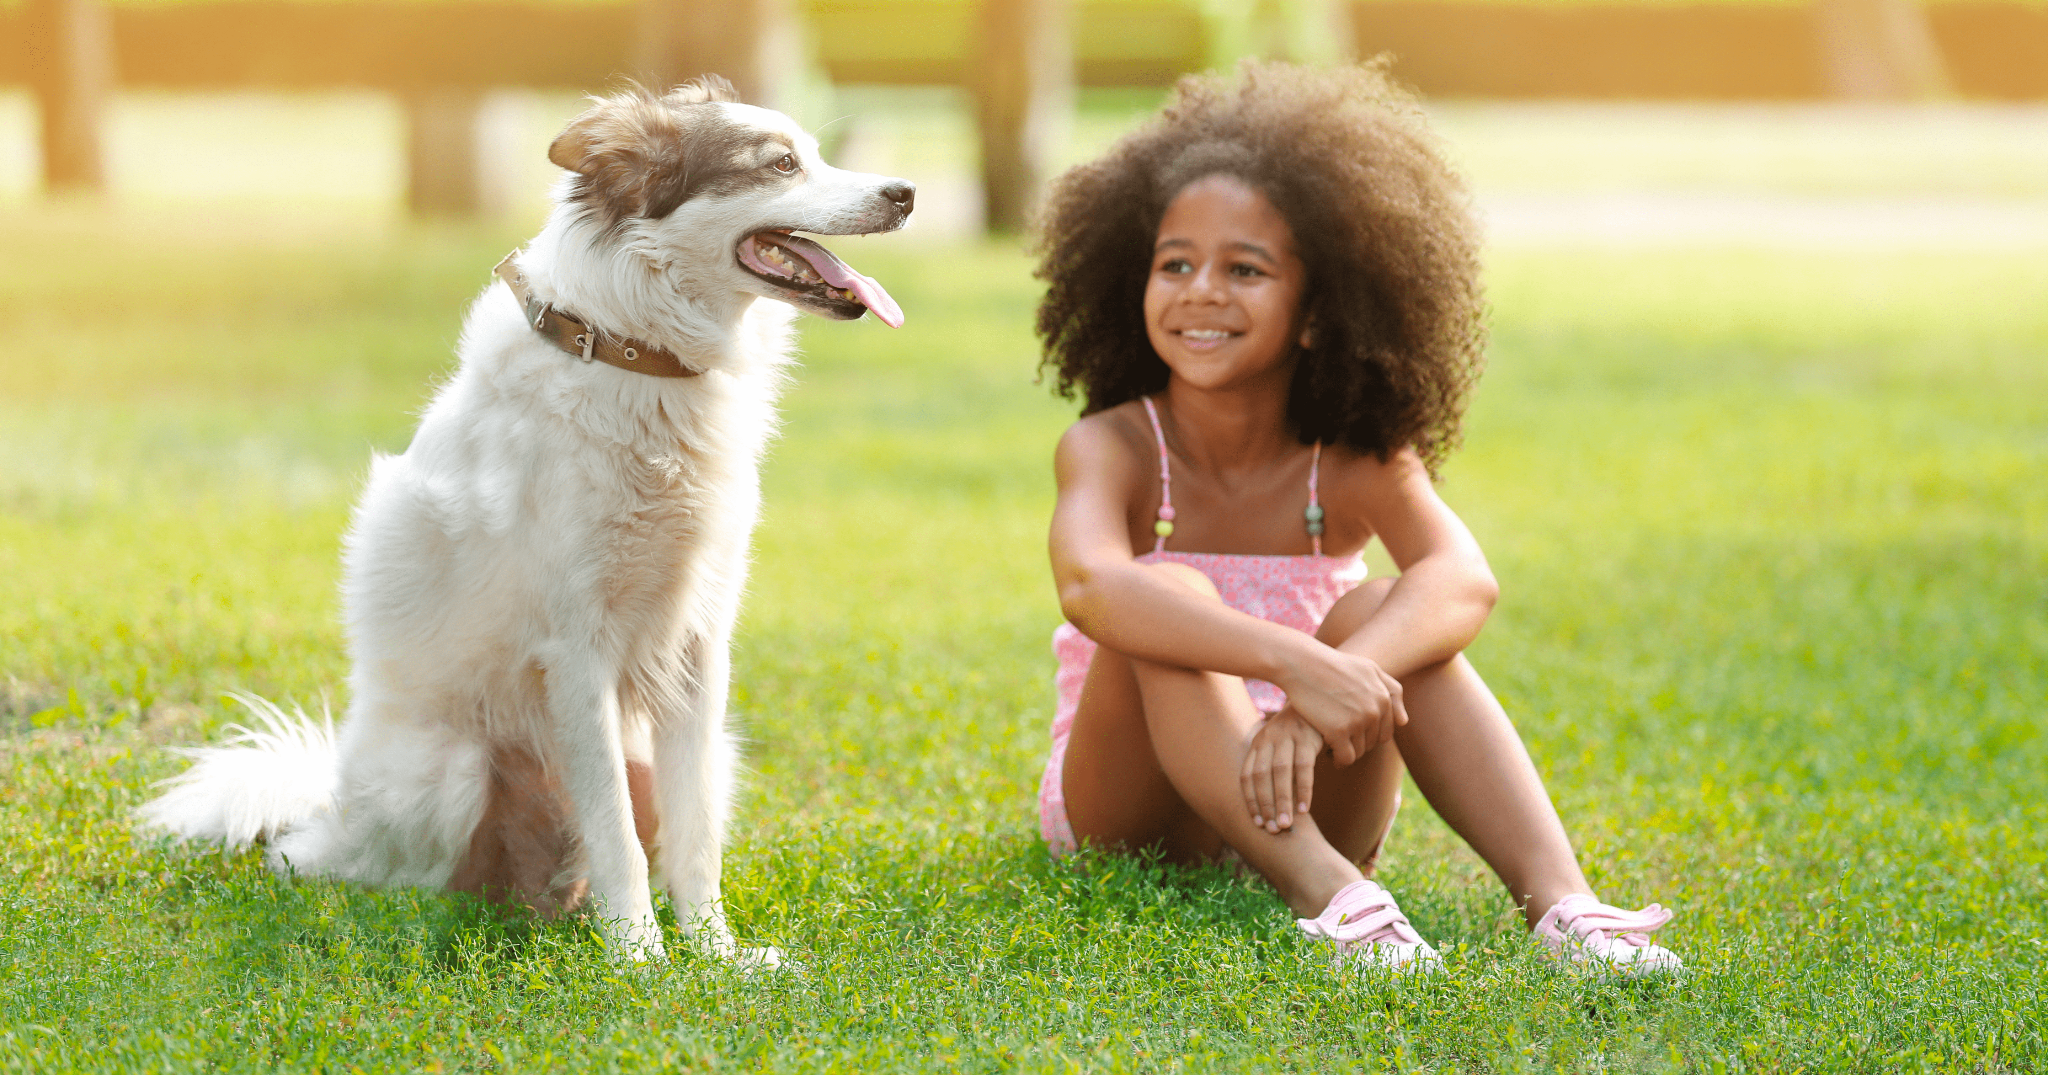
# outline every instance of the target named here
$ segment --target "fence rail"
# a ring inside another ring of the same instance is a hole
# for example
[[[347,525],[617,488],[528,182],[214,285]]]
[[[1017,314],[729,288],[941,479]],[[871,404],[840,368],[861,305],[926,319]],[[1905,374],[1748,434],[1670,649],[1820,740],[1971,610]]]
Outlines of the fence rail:
[[[634,66],[635,7],[631,4],[572,6],[479,0],[432,4],[367,0],[328,4],[219,0],[166,6],[113,7],[109,12],[117,81],[125,85],[194,90],[517,86],[592,89]],[[1647,4],[1643,3],[1520,4],[1482,0],[1374,0],[1350,7],[1357,55],[1393,51],[1405,79],[1432,95],[1585,98],[1800,99],[1830,96],[1812,11],[1807,5],[1776,3]],[[827,73],[836,82],[965,85],[972,60],[974,5],[923,0],[812,0],[804,16]],[[1200,11],[1175,0],[1083,0],[1073,14],[1075,74],[1087,86],[1161,85],[1205,66],[1210,52]],[[1927,16],[1957,91],[1966,98],[2048,99],[2048,4],[1959,0],[1930,5]],[[0,84],[31,82],[26,14],[0,8]]]
[[[957,85],[973,89],[983,115],[983,160],[1022,161],[1023,174],[988,178],[991,206],[1023,206],[1016,190],[1030,187],[1032,117],[1062,100],[1062,86],[1162,85],[1213,62],[1215,28],[1198,5],[1180,0],[634,0],[578,6],[475,0],[431,4],[370,0],[318,4],[239,0],[108,8],[98,0],[31,0],[0,12],[0,82],[34,85],[44,117],[45,174],[52,187],[97,185],[95,112],[109,85],[199,90],[379,89],[401,94],[415,123],[443,130],[486,90],[503,86],[598,90],[626,72],[653,76],[757,61],[766,50],[717,52],[701,40],[662,64],[649,60],[649,26],[703,24],[707,5],[755,35],[775,25],[801,27],[834,82]],[[1921,11],[1906,0],[1812,0],[1808,3],[1517,3],[1494,0],[1286,0],[1327,10],[1342,53],[1394,53],[1399,75],[1429,95],[1568,98],[1803,99],[1844,93],[1838,16],[1847,8]],[[1966,98],[2048,99],[2048,3],[1958,0],[1925,7],[1923,39],[1947,87]],[[461,181],[415,175],[415,208],[474,209]],[[415,138],[412,169],[462,175],[474,162],[435,161],[437,138]]]

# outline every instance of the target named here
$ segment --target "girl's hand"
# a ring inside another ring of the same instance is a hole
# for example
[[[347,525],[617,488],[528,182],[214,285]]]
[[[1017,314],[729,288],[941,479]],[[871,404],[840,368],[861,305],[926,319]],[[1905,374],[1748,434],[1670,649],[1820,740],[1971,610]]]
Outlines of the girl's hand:
[[[1324,737],[1289,707],[1261,722],[1247,741],[1240,777],[1242,793],[1254,823],[1275,834],[1290,829],[1296,817],[1307,814],[1311,804],[1315,762],[1324,749]]]
[[[1400,683],[1371,659],[1314,642],[1313,659],[1302,663],[1284,682],[1277,683],[1288,696],[1289,709],[1317,731],[1333,753],[1336,765],[1347,766],[1391,739],[1395,728],[1408,723]]]

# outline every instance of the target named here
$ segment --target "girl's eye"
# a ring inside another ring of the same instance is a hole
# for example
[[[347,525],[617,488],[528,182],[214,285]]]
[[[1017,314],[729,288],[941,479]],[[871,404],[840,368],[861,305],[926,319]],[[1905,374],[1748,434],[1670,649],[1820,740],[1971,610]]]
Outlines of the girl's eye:
[[[785,154],[773,163],[772,167],[777,171],[784,174],[794,173],[799,168],[796,160],[792,154]]]
[[[1180,258],[1173,258],[1161,263],[1159,271],[1170,274],[1182,274],[1191,270],[1190,262]]]
[[[1257,267],[1249,264],[1240,263],[1231,266],[1230,271],[1234,276],[1247,278],[1256,276],[1265,275],[1263,271]]]

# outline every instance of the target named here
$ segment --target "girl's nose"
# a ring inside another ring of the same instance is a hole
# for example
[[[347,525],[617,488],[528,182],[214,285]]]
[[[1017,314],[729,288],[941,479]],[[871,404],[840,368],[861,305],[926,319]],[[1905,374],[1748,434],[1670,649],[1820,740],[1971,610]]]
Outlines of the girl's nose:
[[[1192,275],[1186,294],[1189,299],[1194,301],[1221,302],[1225,292],[1220,279],[1212,267],[1205,265],[1198,268]]]

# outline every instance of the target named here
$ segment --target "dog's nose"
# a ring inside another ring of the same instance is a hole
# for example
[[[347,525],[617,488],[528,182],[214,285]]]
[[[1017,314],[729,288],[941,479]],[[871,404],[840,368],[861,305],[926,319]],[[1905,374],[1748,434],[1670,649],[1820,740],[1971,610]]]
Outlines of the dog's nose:
[[[900,211],[907,215],[912,211],[916,189],[914,184],[903,180],[896,180],[881,189],[883,196],[900,207]]]

